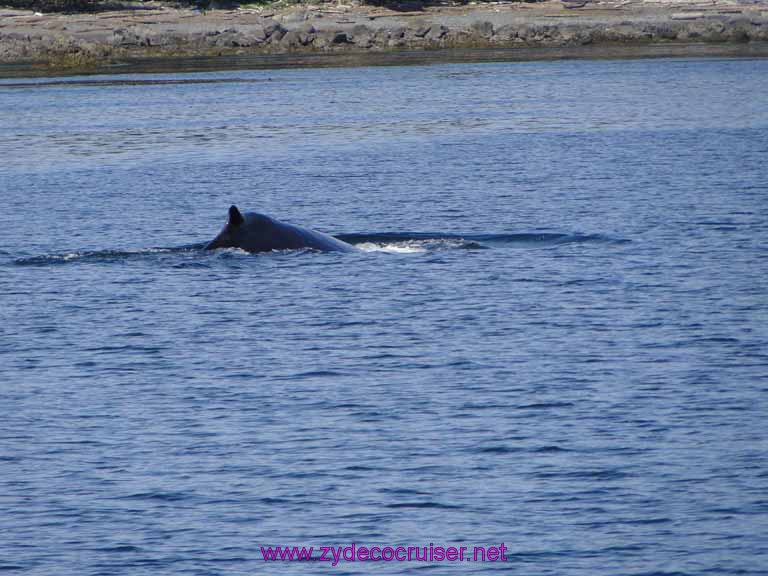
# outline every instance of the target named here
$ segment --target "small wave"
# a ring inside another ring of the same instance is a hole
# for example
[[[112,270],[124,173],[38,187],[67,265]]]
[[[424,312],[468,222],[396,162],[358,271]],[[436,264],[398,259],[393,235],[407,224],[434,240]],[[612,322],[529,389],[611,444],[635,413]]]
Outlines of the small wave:
[[[546,453],[553,453],[570,452],[571,450],[554,445],[550,445],[548,446],[544,446],[537,448],[531,450],[532,452],[545,454]]]
[[[379,468],[371,466],[359,465],[351,465],[353,466],[348,466],[343,468],[344,470],[356,472],[357,471],[375,471],[379,470]]]
[[[519,452],[523,450],[521,448],[505,446],[489,446],[478,449],[478,452],[484,454],[491,454],[498,455],[509,454]]]
[[[140,552],[143,550],[141,548],[131,545],[117,545],[113,546],[109,546],[100,548],[95,548],[92,550],[99,552],[115,553],[132,552]]]
[[[543,402],[539,403],[535,403],[517,406],[518,409],[530,409],[528,410],[537,409],[564,408],[568,407],[572,407],[575,405],[570,402]]]
[[[423,509],[457,509],[462,507],[460,506],[450,505],[437,502],[404,502],[400,503],[394,503],[385,505],[387,508],[396,509],[408,508]]]
[[[405,488],[382,488],[377,490],[378,492],[387,494],[404,495],[422,495],[427,496],[431,495],[430,493],[413,489]]]
[[[165,492],[151,491],[149,492],[144,492],[136,493],[120,497],[117,499],[126,500],[156,500],[172,502],[188,499],[190,495],[179,492]]]

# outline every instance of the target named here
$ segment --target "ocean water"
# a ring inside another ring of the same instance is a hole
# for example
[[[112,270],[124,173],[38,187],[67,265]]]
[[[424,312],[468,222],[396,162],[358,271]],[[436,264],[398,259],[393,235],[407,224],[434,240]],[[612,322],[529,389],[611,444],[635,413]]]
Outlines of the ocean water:
[[[36,575],[457,574],[726,576],[768,573],[768,59],[655,60],[450,64],[404,67],[209,72],[0,81],[0,571]],[[338,235],[362,248],[358,253],[202,251],[200,246],[219,232],[230,204]],[[505,547],[505,561],[265,561],[261,547],[284,546],[345,547]]]

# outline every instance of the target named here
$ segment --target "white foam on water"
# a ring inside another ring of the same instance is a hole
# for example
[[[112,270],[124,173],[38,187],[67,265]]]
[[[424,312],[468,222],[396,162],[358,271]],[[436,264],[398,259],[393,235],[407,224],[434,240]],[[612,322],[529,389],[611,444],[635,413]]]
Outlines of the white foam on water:
[[[381,252],[402,254],[405,253],[422,253],[427,252],[427,248],[420,244],[412,243],[403,243],[381,244],[371,243],[367,243],[356,244],[356,247],[366,252]]]
[[[242,255],[249,256],[252,254],[245,250],[238,247],[228,247],[224,248],[217,248],[210,253],[214,254],[219,253],[219,254],[234,255]],[[271,252],[277,252],[276,250]]]

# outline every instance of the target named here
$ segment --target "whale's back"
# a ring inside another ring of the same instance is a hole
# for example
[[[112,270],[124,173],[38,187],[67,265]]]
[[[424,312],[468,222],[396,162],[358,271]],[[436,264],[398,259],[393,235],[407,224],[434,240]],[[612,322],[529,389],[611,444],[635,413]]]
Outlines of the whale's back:
[[[351,252],[358,251],[355,247],[330,235],[293,224],[283,222],[263,214],[252,212],[242,215],[236,207],[232,206],[229,212],[229,221],[222,231],[207,245],[206,249],[233,247],[250,252],[266,252],[276,250],[294,250],[307,248],[322,251],[332,251]]]

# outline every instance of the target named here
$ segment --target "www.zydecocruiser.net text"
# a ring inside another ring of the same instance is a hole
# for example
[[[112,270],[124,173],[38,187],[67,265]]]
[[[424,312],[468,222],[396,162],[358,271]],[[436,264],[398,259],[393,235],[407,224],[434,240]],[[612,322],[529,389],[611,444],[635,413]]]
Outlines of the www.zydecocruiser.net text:
[[[388,562],[394,561],[401,562],[488,562],[507,561],[507,547],[502,543],[498,546],[474,546],[471,550],[466,546],[437,546],[431,543],[427,546],[376,546],[366,547],[354,543],[348,546],[293,547],[283,546],[261,546],[261,554],[264,561],[326,561],[335,566],[340,562],[377,562],[381,561]]]

